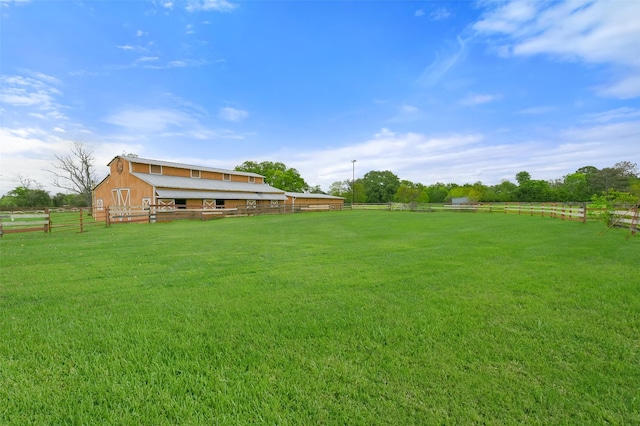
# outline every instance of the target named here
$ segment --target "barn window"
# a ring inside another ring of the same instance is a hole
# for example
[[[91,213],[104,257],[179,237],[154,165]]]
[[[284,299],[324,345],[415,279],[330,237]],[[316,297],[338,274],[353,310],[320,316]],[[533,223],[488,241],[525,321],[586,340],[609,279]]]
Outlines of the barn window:
[[[150,165],[150,173],[153,174],[162,174],[162,166],[160,165]]]
[[[194,178],[199,178],[201,177],[200,170],[193,170],[192,168],[191,173],[191,177]]]
[[[251,183],[255,183],[255,177],[253,176],[249,176],[248,178],[248,182]]]
[[[226,181],[231,181],[231,175],[226,173],[224,173],[223,176],[223,180]]]
[[[186,207],[187,202],[186,199],[175,199],[175,204],[176,208],[181,209],[186,209],[187,205]]]
[[[247,209],[256,208],[257,202],[256,204],[256,200],[247,200]]]

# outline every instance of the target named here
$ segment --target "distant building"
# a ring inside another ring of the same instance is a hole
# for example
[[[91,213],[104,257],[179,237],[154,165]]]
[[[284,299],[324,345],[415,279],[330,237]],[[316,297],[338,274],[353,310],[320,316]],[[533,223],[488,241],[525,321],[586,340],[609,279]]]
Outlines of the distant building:
[[[469,204],[470,202],[469,198],[467,197],[456,197],[452,198],[452,204],[454,205]]]
[[[342,204],[345,199],[322,194],[286,193],[265,183],[263,176],[254,173],[206,167],[140,158],[132,155],[115,156],[109,163],[110,174],[93,188],[93,214],[96,219],[104,219],[108,207],[114,208],[145,207],[155,206],[163,210],[184,209],[206,209],[272,207],[293,204],[317,205],[322,206],[337,203]]]

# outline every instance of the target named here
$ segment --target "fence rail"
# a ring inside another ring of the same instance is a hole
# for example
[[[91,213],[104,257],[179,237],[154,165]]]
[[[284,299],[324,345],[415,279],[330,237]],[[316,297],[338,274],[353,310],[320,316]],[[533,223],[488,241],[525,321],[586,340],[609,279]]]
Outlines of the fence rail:
[[[39,211],[10,211],[0,212],[0,238],[5,234],[28,232],[36,232],[40,231],[46,233],[50,231],[50,215],[48,210],[43,210]]]
[[[236,217],[260,215],[343,210],[374,210],[430,212],[442,211],[457,212],[480,212],[542,216],[571,221],[587,222],[588,218],[597,219],[606,214],[609,218],[609,227],[628,227],[632,234],[636,235],[640,221],[639,206],[623,206],[610,211],[590,207],[585,203],[488,203],[466,204],[395,203],[365,204],[311,204],[287,205],[275,207],[265,206],[205,209],[169,208],[161,205],[121,207],[106,207],[105,220],[96,220],[88,209],[52,209],[0,211],[0,238],[5,234],[25,232],[85,232],[93,228],[107,226],[118,223],[153,223],[187,219],[204,221],[228,217]]]
[[[147,223],[166,222],[185,219],[196,220],[209,220],[227,217],[238,217],[260,215],[287,214],[294,213],[344,210],[342,204],[297,204],[273,207],[269,206],[263,206],[228,208],[199,209],[187,208],[171,208],[161,205],[119,207],[107,207],[107,225],[122,223]]]
[[[444,210],[459,211],[469,211],[497,213],[502,212],[506,214],[514,214],[549,217],[572,221],[587,222],[587,208],[585,204],[541,203],[478,203],[480,204],[456,205],[443,205]]]
[[[640,222],[640,210],[638,205],[633,207],[626,210],[615,210],[611,212],[610,223],[610,227],[620,227],[629,228],[631,234],[635,236],[637,233]]]
[[[90,215],[90,209],[76,208],[68,209],[62,208],[52,209],[47,208],[38,210],[24,210],[0,211],[0,237],[6,234],[28,232],[43,232],[47,233],[56,232],[85,232],[89,229],[106,225],[104,221],[96,221]]]

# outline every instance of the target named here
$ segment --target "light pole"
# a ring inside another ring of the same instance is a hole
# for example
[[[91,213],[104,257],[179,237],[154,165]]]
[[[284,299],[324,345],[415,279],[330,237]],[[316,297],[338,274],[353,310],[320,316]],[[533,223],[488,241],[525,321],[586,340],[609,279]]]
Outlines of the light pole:
[[[355,164],[356,160],[355,159],[351,161],[352,163],[353,170],[352,171],[352,209],[355,199]]]

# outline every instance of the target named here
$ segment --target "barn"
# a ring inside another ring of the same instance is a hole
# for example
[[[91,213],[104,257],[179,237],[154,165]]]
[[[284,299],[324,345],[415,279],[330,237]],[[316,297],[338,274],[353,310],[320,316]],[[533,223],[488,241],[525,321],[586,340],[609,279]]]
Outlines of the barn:
[[[265,183],[263,176],[254,173],[184,164],[159,160],[147,159],[129,155],[123,155],[114,157],[109,163],[110,173],[93,188],[93,215],[97,220],[104,219],[108,208],[112,210],[154,206],[163,210],[186,209],[222,209],[272,207],[291,205],[311,205],[318,209],[328,209],[337,204],[343,205],[344,199],[321,194],[293,193],[286,193]]]

